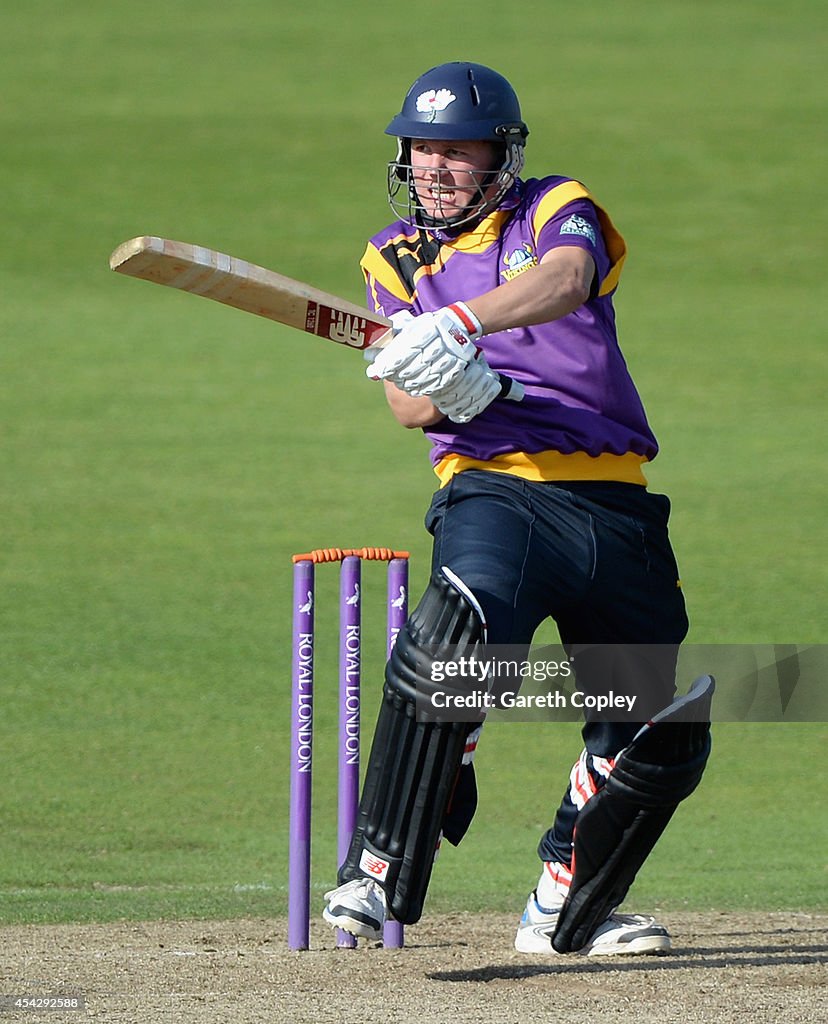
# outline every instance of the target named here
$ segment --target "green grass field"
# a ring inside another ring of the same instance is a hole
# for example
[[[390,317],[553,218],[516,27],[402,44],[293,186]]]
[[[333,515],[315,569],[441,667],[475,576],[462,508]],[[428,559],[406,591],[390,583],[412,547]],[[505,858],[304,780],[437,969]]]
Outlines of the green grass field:
[[[286,893],[290,553],[313,545],[394,544],[413,551],[413,592],[424,584],[429,549],[421,518],[434,485],[421,436],[396,428],[357,356],[254,317],[109,273],[107,255],[123,239],[147,232],[212,245],[362,302],[357,263],[366,237],[388,221],[383,170],[394,144],[381,133],[417,73],[446,59],[475,59],[495,66],[515,83],[530,127],[527,174],[566,173],[583,178],[608,207],[632,249],[617,302],[622,342],[663,447],[649,480],[674,499],[673,532],[697,643],[820,643],[825,641],[824,284],[825,48],[828,16],[817,0],[590,5],[419,4],[415,28],[374,5],[205,0],[198,5],[27,2],[0,12],[0,123],[2,130],[0,361],[0,696],[2,700],[0,816],[0,922],[283,914]],[[716,727],[714,757],[699,793],[681,809],[633,891],[641,905],[680,908],[807,908],[826,905],[825,755],[828,724],[734,724]],[[440,856],[430,907],[518,909],[538,870],[533,847],[554,810],[579,743],[576,725],[491,724],[480,750],[481,810],[466,844]],[[320,892],[334,879],[333,710],[319,681],[315,885]],[[380,650],[381,569],[366,571],[369,644]],[[321,572],[319,602],[335,617],[335,573]],[[334,680],[332,635],[320,652],[319,677]],[[379,653],[366,666],[367,705],[379,688]]]

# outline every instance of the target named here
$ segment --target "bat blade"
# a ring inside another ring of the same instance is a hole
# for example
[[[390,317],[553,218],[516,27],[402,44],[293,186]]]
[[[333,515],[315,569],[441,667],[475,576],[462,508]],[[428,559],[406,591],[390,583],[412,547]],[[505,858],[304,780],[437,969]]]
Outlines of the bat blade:
[[[205,247],[154,236],[138,236],[119,245],[110,256],[109,264],[112,271],[205,297],[355,349],[382,348],[391,340],[390,321],[360,306],[257,265]],[[520,402],[524,395],[523,385],[502,374],[498,374],[502,386],[501,397]]]
[[[364,349],[377,344],[387,334],[390,322],[380,316],[340,298],[257,265],[205,247],[153,236],[140,236],[122,243],[111,254],[109,264],[113,271],[205,297],[356,349]]]

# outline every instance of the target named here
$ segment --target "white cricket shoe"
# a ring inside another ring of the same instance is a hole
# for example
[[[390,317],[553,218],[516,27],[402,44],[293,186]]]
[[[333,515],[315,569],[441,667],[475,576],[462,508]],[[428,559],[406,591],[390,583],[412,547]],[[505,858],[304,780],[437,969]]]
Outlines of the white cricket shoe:
[[[324,897],[327,902],[323,915],[324,920],[332,926],[355,936],[370,939],[381,939],[387,914],[385,893],[379,884],[372,879],[361,877],[347,882],[337,888],[326,893]]]
[[[595,931],[586,945],[576,952],[582,955],[593,956],[655,954],[666,952],[672,947],[667,929],[648,916],[612,913]],[[559,908],[545,909],[538,903],[535,890],[529,897],[516,934],[515,947],[519,952],[559,955],[552,946],[551,941],[556,927]]]

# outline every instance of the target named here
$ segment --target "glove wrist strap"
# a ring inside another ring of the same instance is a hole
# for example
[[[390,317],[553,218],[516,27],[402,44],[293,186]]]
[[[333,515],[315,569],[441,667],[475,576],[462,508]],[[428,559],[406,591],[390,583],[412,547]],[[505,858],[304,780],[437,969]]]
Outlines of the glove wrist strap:
[[[483,332],[483,327],[481,322],[471,310],[464,302],[459,301],[451,304],[447,307],[451,312],[460,322],[463,328],[469,336],[471,340],[476,340],[482,336]]]

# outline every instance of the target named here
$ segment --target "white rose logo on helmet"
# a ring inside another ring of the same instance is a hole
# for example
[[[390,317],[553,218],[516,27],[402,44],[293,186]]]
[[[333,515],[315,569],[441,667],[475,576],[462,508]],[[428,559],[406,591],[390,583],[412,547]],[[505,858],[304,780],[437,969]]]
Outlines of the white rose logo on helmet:
[[[441,89],[437,90],[430,90],[419,95],[416,101],[416,108],[418,112],[431,114],[431,120],[433,120],[437,113],[446,109],[452,102],[456,100],[456,96],[448,89]]]

